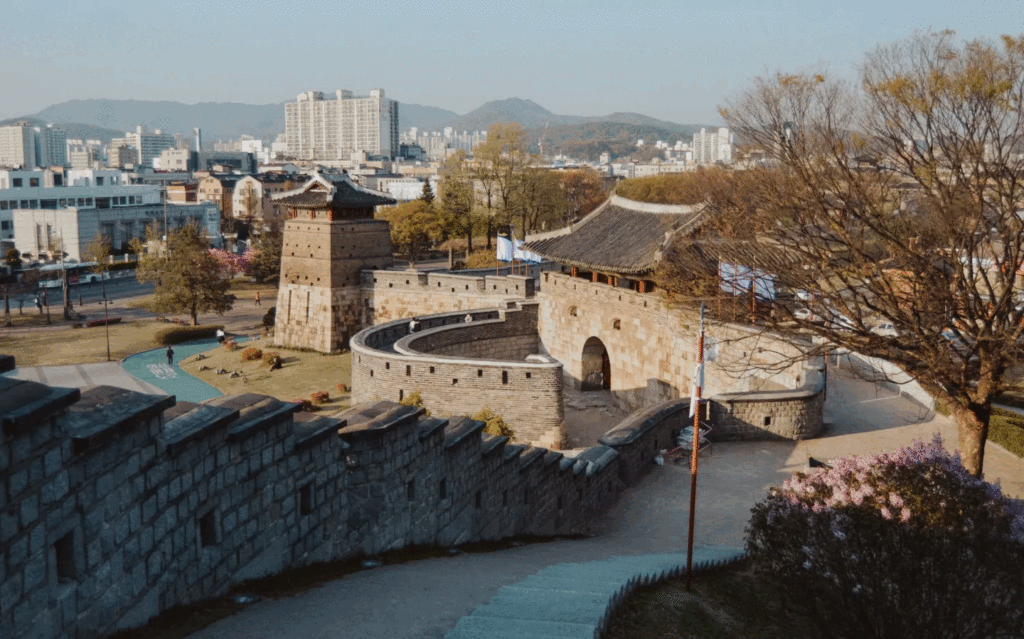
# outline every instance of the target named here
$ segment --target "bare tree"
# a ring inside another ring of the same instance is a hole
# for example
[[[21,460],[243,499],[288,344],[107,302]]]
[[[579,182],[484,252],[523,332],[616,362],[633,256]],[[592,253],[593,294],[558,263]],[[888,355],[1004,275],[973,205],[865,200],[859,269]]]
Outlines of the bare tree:
[[[1024,201],[1024,37],[1003,37],[1001,44],[979,39],[961,44],[949,31],[923,33],[869,53],[862,67],[860,87],[820,74],[776,75],[755,80],[753,86],[722,109],[723,118],[739,137],[763,150],[771,159],[767,165],[745,171],[740,189],[708,184],[706,197],[716,216],[699,241],[680,244],[673,250],[675,275],[696,270],[718,279],[717,263],[736,263],[771,275],[778,291],[798,294],[796,299],[785,296],[750,304],[755,320],[783,334],[812,333],[836,345],[897,364],[951,411],[959,429],[959,450],[969,471],[981,476],[992,401],[1007,386],[1006,373],[1022,356],[1021,264],[1024,259],[1024,223],[1019,212]],[[683,294],[694,292],[669,275],[665,284]]]

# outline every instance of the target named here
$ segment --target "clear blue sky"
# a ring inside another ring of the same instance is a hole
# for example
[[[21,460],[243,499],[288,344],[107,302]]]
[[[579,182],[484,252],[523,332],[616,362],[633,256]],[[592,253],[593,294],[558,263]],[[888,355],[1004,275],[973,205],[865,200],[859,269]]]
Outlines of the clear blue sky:
[[[292,100],[299,91],[349,89],[360,95],[379,87],[399,101],[441,107],[463,114],[488,101],[513,97],[528,98],[558,114],[597,115],[629,110],[681,123],[717,123],[716,105],[745,86],[756,75],[777,70],[796,70],[823,62],[834,72],[850,74],[870,47],[906,37],[918,29],[953,29],[966,38],[1024,32],[1023,0],[962,0],[833,2],[798,0],[786,3],[750,0],[682,1],[475,0],[345,1],[241,0],[229,3],[204,0],[119,2],[108,0],[55,0],[41,4],[28,0],[10,0],[0,22],[0,118],[25,115],[70,99],[103,98],[194,102],[227,101],[260,104]]]

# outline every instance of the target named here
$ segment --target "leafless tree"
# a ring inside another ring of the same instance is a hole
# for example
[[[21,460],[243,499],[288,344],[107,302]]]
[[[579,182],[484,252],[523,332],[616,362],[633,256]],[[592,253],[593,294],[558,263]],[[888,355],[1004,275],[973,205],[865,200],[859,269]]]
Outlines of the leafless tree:
[[[992,401],[1007,385],[1006,374],[1022,356],[1021,265],[1024,255],[1024,45],[1024,37],[960,42],[949,31],[924,33],[869,52],[862,67],[859,87],[822,73],[778,74],[761,78],[722,109],[722,116],[738,137],[764,151],[770,160],[735,177],[736,182],[705,185],[714,219],[699,236],[675,245],[663,282],[679,295],[707,294],[719,288],[719,263],[741,264],[771,275],[780,294],[775,300],[739,300],[758,323],[785,335],[812,333],[838,346],[896,363],[951,412],[958,426],[960,452],[969,471],[981,476]],[[724,306],[722,313],[737,313],[737,307]]]

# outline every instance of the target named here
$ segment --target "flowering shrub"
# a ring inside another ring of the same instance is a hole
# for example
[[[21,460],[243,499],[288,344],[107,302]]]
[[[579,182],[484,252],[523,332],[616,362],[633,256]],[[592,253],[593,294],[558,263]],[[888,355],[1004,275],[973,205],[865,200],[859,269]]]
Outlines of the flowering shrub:
[[[828,637],[983,637],[1024,636],[1024,513],[1019,505],[1003,497],[998,486],[973,477],[962,465],[958,456],[946,452],[938,435],[931,443],[918,442],[898,451],[839,459],[832,468],[796,474],[754,507],[747,533],[747,547],[759,572],[778,587],[794,606],[804,609]]]
[[[261,349],[257,347],[249,347],[242,351],[241,356],[241,360],[246,362],[259,360],[263,357],[263,353]]]
[[[338,391],[342,393],[349,393],[350,389],[348,385],[343,383],[339,383],[337,386]]]
[[[297,399],[292,401],[300,405],[300,410],[304,412],[314,412],[316,408],[311,400],[303,398]]]
[[[220,249],[211,248],[209,251],[228,275],[231,278],[247,271],[254,255],[252,249],[248,249],[245,253],[239,255]]]
[[[234,351],[239,349],[240,347],[234,339],[229,338],[225,340],[222,344],[223,348],[228,351]]]
[[[328,391],[316,391],[311,394],[311,400],[316,404],[324,404],[330,400]]]
[[[262,360],[265,365],[270,366],[274,366],[282,362],[281,356],[278,352],[274,351],[269,351],[262,354]]]

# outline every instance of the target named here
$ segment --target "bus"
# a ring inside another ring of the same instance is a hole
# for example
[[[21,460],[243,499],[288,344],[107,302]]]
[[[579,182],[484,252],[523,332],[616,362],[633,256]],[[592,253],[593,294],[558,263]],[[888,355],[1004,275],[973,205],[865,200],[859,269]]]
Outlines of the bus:
[[[66,270],[69,285],[81,283],[87,284],[100,281],[100,274],[94,272],[95,262],[88,262],[84,263],[60,263],[44,265],[36,268],[40,272],[39,287],[46,288],[62,288],[64,275]],[[101,277],[107,281],[111,280],[109,271],[105,271]]]

